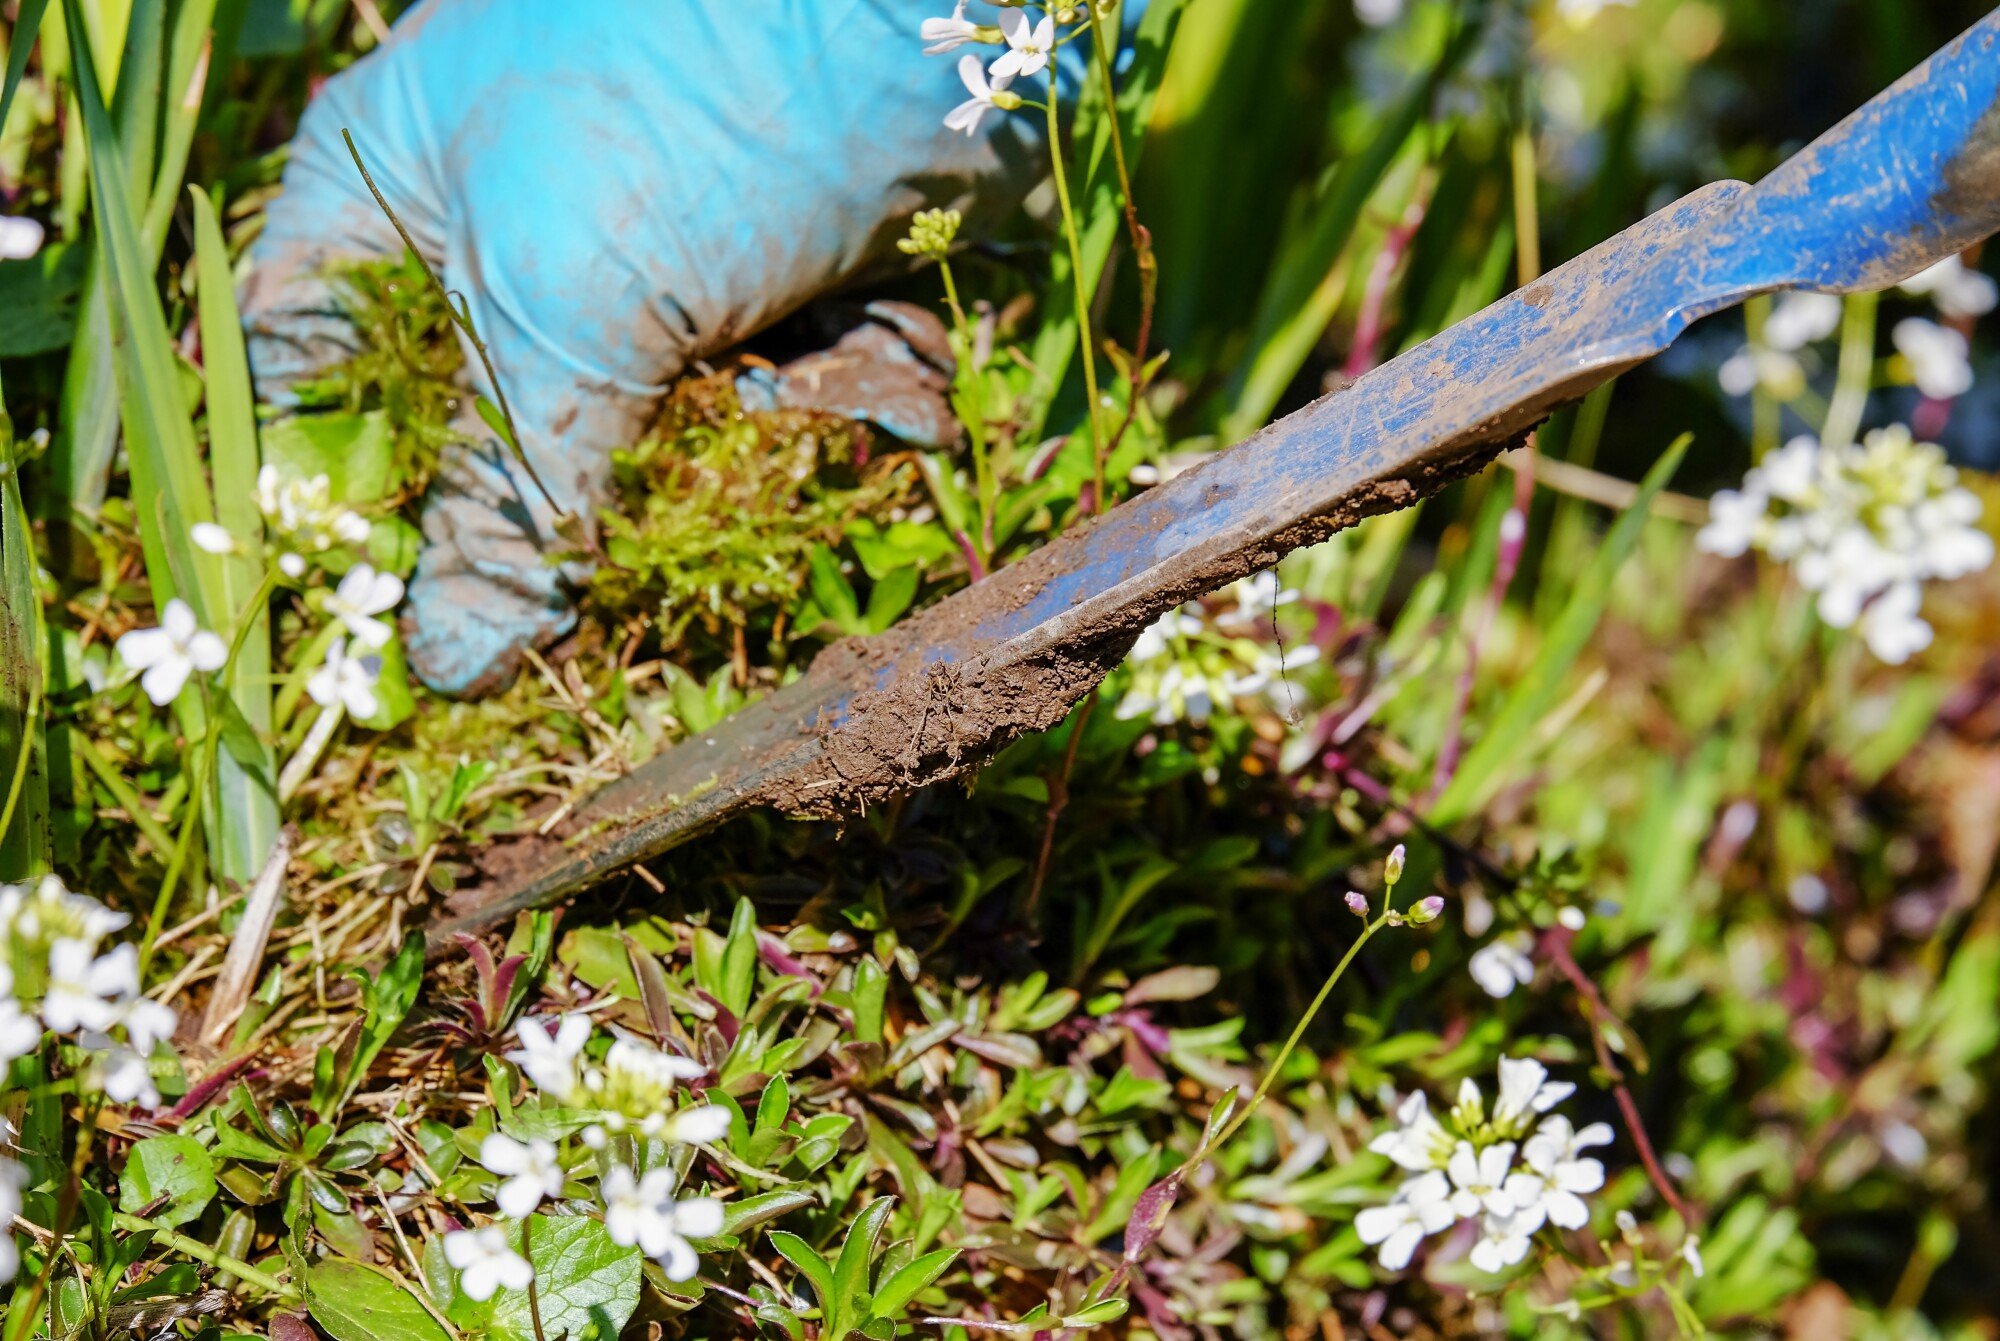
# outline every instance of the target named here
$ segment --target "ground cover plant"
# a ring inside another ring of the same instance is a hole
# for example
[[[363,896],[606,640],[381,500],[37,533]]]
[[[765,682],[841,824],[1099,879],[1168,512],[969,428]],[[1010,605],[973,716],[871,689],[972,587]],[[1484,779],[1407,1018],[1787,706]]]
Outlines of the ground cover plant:
[[[417,548],[416,507],[474,411],[507,432],[433,279],[413,257],[335,275],[353,349],[282,408],[255,403],[234,295],[308,89],[379,43],[395,4],[13,1],[0,99],[0,1325],[6,1340],[259,1334],[285,1341],[601,1341],[634,1336],[1987,1336],[1998,1325],[1992,1083],[2000,1031],[2000,719],[1996,714],[1991,278],[1973,253],[1878,296],[1780,295],[1704,325],[1660,362],[1559,413],[1503,465],[1167,614],[1070,718],[974,773],[839,823],[750,814],[561,908],[427,947],[423,931],[597,787],[789,681],[837,638],[876,632],[1417,342],[1701,181],[1762,171],[1980,15],[1881,3],[1152,0],[1129,64],[1113,59],[1102,5],[913,8],[908,41],[966,91],[949,133],[1016,116],[1059,127],[1046,200],[985,241],[943,207],[914,216],[886,294],[936,311],[948,334],[957,443],[926,451],[838,415],[747,407],[734,390],[756,347],[683,380],[616,462],[579,627],[499,694],[454,702],[407,673],[397,617]],[[1060,99],[1049,53],[1074,42],[1091,60],[1074,106]]]

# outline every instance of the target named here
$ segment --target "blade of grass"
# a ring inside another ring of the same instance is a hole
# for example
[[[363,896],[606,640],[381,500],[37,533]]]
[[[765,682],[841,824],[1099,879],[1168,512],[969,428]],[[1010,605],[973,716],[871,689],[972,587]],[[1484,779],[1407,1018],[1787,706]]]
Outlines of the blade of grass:
[[[11,422],[0,394],[0,879],[18,881],[48,870],[48,798],[42,716],[44,680],[42,612],[35,585],[35,556],[17,474]]]
[[[215,479],[244,481],[243,487],[219,490],[214,501],[218,522],[245,547],[219,560],[222,609],[249,615],[246,626],[231,630],[235,653],[225,689],[252,733],[227,732],[217,777],[225,869],[233,878],[246,878],[234,862],[267,855],[277,837],[276,761],[270,745],[272,706],[268,599],[257,600],[264,576],[256,555],[261,553],[262,519],[250,485],[262,464],[254,410],[254,397],[228,253],[214,204],[199,188],[190,188],[196,245],[197,296],[204,366],[210,470]]]
[[[1072,125],[1071,165],[1082,226],[1081,252],[1086,291],[1097,293],[1123,220],[1116,163],[1111,148],[1113,126],[1106,114],[1106,102],[1094,72],[1086,72]],[[1120,78],[1116,114],[1129,172],[1137,172],[1147,124],[1179,17],[1188,0],[1154,0],[1139,25],[1131,62]],[[1038,418],[1022,436],[1029,442],[1039,437],[1078,351],[1077,318],[1070,303],[1052,299],[1030,355],[1047,380]],[[1059,295],[1071,292],[1073,268],[1066,248],[1053,248],[1048,294]]]
[[[1469,749],[1427,818],[1441,828],[1479,811],[1504,779],[1506,768],[1523,763],[1528,735],[1558,701],[1565,678],[1599,624],[1610,597],[1613,581],[1626,558],[1632,553],[1650,516],[1650,501],[1669,483],[1693,439],[1686,433],[1664,452],[1642,482],[1638,498],[1615,522],[1548,633],[1539,653],[1520,683],[1514,687],[1478,742]]]
[[[1249,348],[1253,351],[1220,399],[1229,408],[1219,427],[1225,443],[1238,440],[1264,425],[1331,321],[1339,295],[1328,291],[1326,280],[1349,243],[1366,205],[1393,168],[1412,149],[1414,141],[1433,134],[1426,120],[1437,90],[1471,52],[1480,29],[1476,23],[1462,23],[1451,33],[1433,66],[1380,121],[1366,148],[1339,166],[1323,194],[1323,204],[1313,212],[1305,234],[1281,249],[1282,259],[1269,275],[1252,330]]]
[[[220,562],[192,545],[190,526],[215,519],[194,429],[182,405],[179,369],[154,282],[154,268],[133,207],[126,166],[89,58],[76,60],[78,100],[91,153],[90,175],[101,259],[105,270],[119,403],[143,554],[157,604],[177,595],[189,603],[203,627],[227,634],[234,619]],[[223,792],[248,798],[257,811],[251,815],[219,805],[203,807],[215,827],[212,849],[220,874],[238,882],[253,879],[262,866],[270,836],[275,836],[275,794],[268,777]],[[209,724],[198,694],[184,691],[175,705],[192,748],[207,738]],[[64,0],[64,11],[81,50],[87,51],[92,31],[78,0]],[[222,769],[241,767],[233,753],[223,755]]]
[[[49,0],[21,0],[11,35],[11,44],[5,69],[4,81],[0,81],[0,125],[4,125],[12,101],[22,78]]]

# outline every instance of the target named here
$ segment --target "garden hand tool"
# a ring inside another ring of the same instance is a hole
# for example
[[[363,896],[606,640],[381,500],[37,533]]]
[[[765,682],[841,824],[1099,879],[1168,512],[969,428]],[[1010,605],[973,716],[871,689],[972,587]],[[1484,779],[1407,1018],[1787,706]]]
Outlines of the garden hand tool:
[[[589,524],[602,500],[611,451],[640,437],[667,383],[693,361],[735,345],[817,297],[907,261],[893,247],[919,208],[959,207],[968,237],[1013,210],[1048,167],[1043,117],[989,114],[969,137],[942,124],[966,94],[955,61],[988,45],[927,57],[918,28],[926,13],[950,9],[895,0],[601,0],[570,6],[538,0],[424,0],[399,21],[382,47],[327,83],[305,112],[243,296],[253,367],[266,400],[352,349],[327,273],[337,260],[400,257],[404,244],[367,189],[341,136],[345,129],[418,251],[465,300],[513,411],[525,457],[548,497],[482,429],[482,449],[453,457],[422,518],[426,544],[410,589],[406,640],[412,666],[433,688],[470,694],[510,679],[524,647],[549,641],[574,624],[571,596],[582,567],[551,565],[544,554],[580,548],[556,533],[557,507]],[[837,362],[874,352],[860,406],[840,399],[822,375],[770,376],[744,388],[756,402],[851,410],[925,446],[956,432],[923,358],[925,338],[890,342],[899,320],[879,313]],[[1073,97],[1092,42],[1065,46],[1056,64]],[[1127,0],[1128,26],[1145,7]]]
[[[1055,724],[1123,658],[1139,632],[1168,609],[1238,579],[1371,514],[1402,507],[1480,466],[1556,408],[1663,350],[1697,318],[1784,286],[1844,293],[1885,288],[2000,230],[2000,10],[1755,185],[1721,181],[1699,190],[1445,332],[880,635],[833,644],[801,679],[664,753],[579,806],[560,841],[508,855],[515,876],[463,891],[435,937],[490,924],[520,909],[545,905],[659,853],[753,805],[805,815],[839,815],[972,768],[1008,739]]]

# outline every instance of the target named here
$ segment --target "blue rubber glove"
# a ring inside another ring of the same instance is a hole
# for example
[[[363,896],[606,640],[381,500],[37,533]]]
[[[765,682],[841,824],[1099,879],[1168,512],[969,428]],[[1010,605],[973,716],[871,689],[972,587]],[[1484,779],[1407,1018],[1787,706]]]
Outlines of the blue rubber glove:
[[[893,247],[919,208],[960,208],[969,234],[1015,205],[1046,170],[1042,113],[987,111],[972,135],[946,129],[944,118],[968,98],[958,61],[999,58],[1007,48],[976,44],[927,58],[918,28],[933,6],[918,0],[596,0],[426,0],[400,22],[382,48],[327,84],[307,110],[244,295],[254,368],[267,396],[348,349],[324,276],[332,261],[400,254],[401,243],[367,191],[340,136],[345,127],[422,253],[465,298],[515,413],[529,462],[564,510],[590,518],[601,501],[610,449],[636,439],[668,381],[691,361],[731,346],[822,295],[903,262]],[[506,682],[526,645],[547,642],[574,625],[570,594],[581,573],[545,562],[555,515],[499,444],[483,433],[481,447],[451,460],[424,512],[425,547],[411,587],[406,632],[411,663],[426,683],[467,694]],[[922,360],[928,339],[908,339],[914,310],[879,304],[854,338],[873,356]],[[878,413],[919,438],[951,431],[921,406],[889,406]],[[1087,36],[1059,53],[1060,75],[1072,94],[1090,48]],[[1046,76],[1019,79],[1013,91],[1039,99]],[[764,391],[781,398],[789,380],[778,375]]]

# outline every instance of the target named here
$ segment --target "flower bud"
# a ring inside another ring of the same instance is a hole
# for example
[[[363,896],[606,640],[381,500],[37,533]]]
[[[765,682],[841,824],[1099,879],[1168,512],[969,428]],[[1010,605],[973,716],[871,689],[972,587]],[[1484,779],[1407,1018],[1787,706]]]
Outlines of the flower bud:
[[[1020,95],[1007,90],[993,90],[990,95],[990,99],[994,107],[1004,111],[1018,110],[1023,104],[1023,100]]]
[[[1365,897],[1357,891],[1349,891],[1345,896],[1345,903],[1347,908],[1358,917],[1367,917],[1369,910],[1369,906]]]
[[[1421,926],[1435,920],[1444,910],[1444,901],[1442,897],[1434,895],[1421,900],[1408,912],[1408,920],[1411,925]]]
[[[1384,882],[1392,886],[1400,880],[1404,871],[1406,855],[1405,845],[1398,843],[1385,861],[1384,872]]]

